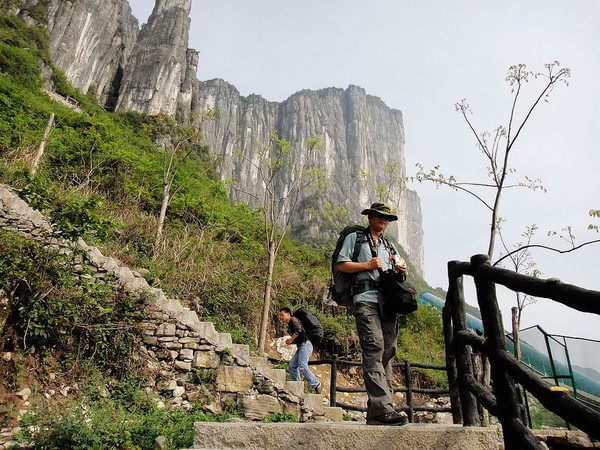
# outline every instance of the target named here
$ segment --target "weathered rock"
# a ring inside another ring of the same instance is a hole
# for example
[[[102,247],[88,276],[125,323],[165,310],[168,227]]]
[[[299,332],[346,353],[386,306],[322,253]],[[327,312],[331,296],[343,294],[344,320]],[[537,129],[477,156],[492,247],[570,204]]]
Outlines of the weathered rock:
[[[16,393],[15,395],[24,401],[27,401],[29,397],[31,394],[31,389],[29,388],[23,388],[23,389]]]
[[[85,93],[96,90],[96,96],[107,109],[133,110],[154,115],[162,112],[187,118],[199,116],[209,108],[220,111],[216,120],[203,123],[205,142],[214,153],[222,157],[220,168],[222,179],[238,179],[240,184],[229,191],[232,199],[253,204],[253,198],[259,198],[264,186],[256,182],[257,172],[252,166],[256,151],[269,145],[272,130],[290,142],[293,160],[316,165],[323,169],[331,183],[330,189],[318,196],[305,193],[292,220],[292,236],[304,240],[326,237],[330,241],[339,230],[321,220],[313,220],[312,211],[326,202],[346,207],[352,221],[362,222],[360,211],[374,200],[374,193],[368,191],[371,184],[362,181],[361,173],[369,173],[381,178],[386,169],[393,166],[397,176],[405,176],[403,113],[385,105],[383,101],[357,86],[299,91],[283,102],[271,102],[258,95],[243,97],[235,87],[222,80],[198,81],[196,75],[198,52],[188,48],[191,0],[157,0],[153,12],[140,31],[127,1],[91,0],[72,2],[49,0],[47,29],[51,54],[57,66],[64,71],[71,83]],[[424,269],[422,218],[419,198],[414,191],[404,190],[391,195],[400,202],[399,220],[391,225],[388,234],[396,238],[408,253],[416,270],[422,274]],[[320,138],[323,147],[307,160],[299,157],[307,138]],[[276,183],[284,190],[292,181],[290,172],[283,171]],[[245,158],[233,157],[238,150]]]
[[[192,363],[192,367],[199,368],[216,368],[220,363],[220,357],[216,352],[212,351],[196,351],[194,357],[194,359]]]
[[[123,68],[127,66],[130,54],[137,39],[138,29],[138,21],[132,14],[128,1],[97,0],[73,1],[50,0],[47,7],[48,15],[47,31],[49,49],[55,63],[65,74],[72,85],[85,93],[94,91],[100,103],[108,107],[114,106]]]
[[[249,389],[253,386],[253,375],[251,370],[245,367],[231,366],[224,366],[222,365],[218,367],[217,380],[217,389],[222,392],[243,392]]]
[[[400,111],[387,107],[381,99],[367,94],[364,89],[351,85],[347,89],[329,88],[315,91],[309,90],[300,91],[281,103],[271,102],[257,95],[242,97],[235,87],[222,80],[217,79],[198,83],[194,97],[195,113],[210,109],[219,110],[217,119],[204,124],[206,143],[224,159],[220,168],[222,178],[239,180],[239,185],[231,188],[230,195],[234,200],[253,204],[253,197],[260,198],[265,186],[256,182],[257,173],[253,167],[255,150],[266,147],[270,142],[270,134],[273,129],[291,143],[292,160],[314,165],[323,169],[332,186],[320,195],[321,199],[310,197],[303,198],[293,220],[292,234],[299,239],[313,239],[317,234],[335,238],[339,229],[327,229],[323,221],[311,220],[311,211],[322,200],[345,206],[352,220],[363,222],[360,213],[373,199],[368,184],[361,180],[362,171],[381,177],[390,165],[395,166],[398,177],[405,175],[403,118]],[[419,199],[416,193],[405,190],[393,194],[400,202],[399,220],[391,225],[388,233],[396,238],[408,252],[412,263],[422,274],[424,265],[422,217]],[[305,139],[315,137],[321,139],[323,148],[317,151],[307,160],[301,155],[305,147]],[[277,183],[281,186],[288,186],[293,182],[291,172],[282,171]],[[238,152],[245,157],[234,157]]]
[[[284,410],[282,403],[275,397],[269,395],[259,394],[240,394],[238,397],[238,405],[243,412],[245,417],[251,420],[260,420],[268,415],[282,414]]]
[[[189,110],[191,103],[191,93],[190,79],[195,75],[198,59],[197,52],[187,49],[189,33],[191,0],[157,0],[153,12],[141,30],[129,62],[125,68],[117,106],[117,110],[134,110],[152,115],[164,112],[174,116],[180,103]]]

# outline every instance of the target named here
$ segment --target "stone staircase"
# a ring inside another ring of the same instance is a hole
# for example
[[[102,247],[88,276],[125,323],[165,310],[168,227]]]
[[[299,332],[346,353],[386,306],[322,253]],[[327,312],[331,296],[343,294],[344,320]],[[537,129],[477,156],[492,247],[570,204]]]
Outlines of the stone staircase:
[[[436,450],[445,449],[468,450],[498,450],[504,448],[498,430],[494,428],[466,427],[455,425],[410,424],[402,427],[386,426],[369,426],[355,422],[331,423],[274,423],[270,424],[246,422],[218,423],[195,423],[195,436],[192,450],[209,449],[283,449],[287,450],[300,449],[322,450],[339,449],[369,449]]]
[[[152,294],[154,299],[147,305],[144,324],[144,341],[149,356],[161,364],[163,374],[173,368],[177,371],[169,376],[176,379],[171,396],[185,408],[195,396],[193,392],[197,387],[185,382],[186,374],[192,371],[206,369],[216,371],[216,396],[221,405],[233,401],[247,420],[260,420],[269,415],[292,414],[303,422],[342,421],[342,408],[330,407],[324,395],[304,393],[304,381],[288,381],[286,370],[273,367],[264,356],[251,356],[247,345],[233,343],[230,334],[217,332],[212,323],[200,321],[196,313],[181,305],[179,301],[167,298],[160,290],[148,288],[143,292]]]
[[[207,400],[214,397],[208,408],[218,413],[233,402],[246,419],[259,420],[268,415],[292,414],[303,422],[342,421],[342,409],[327,407],[328,402],[323,395],[304,393],[304,382],[287,381],[286,370],[273,367],[265,357],[251,356],[247,345],[233,343],[230,334],[217,332],[212,322],[201,322],[196,313],[181,304],[179,300],[170,298],[160,289],[151,287],[140,272],[131,269],[114,258],[105,256],[98,248],[87,245],[81,238],[76,242],[65,240],[56,235],[44,217],[22,200],[10,186],[0,184],[0,227],[33,239],[39,240],[64,252],[70,252],[77,248],[85,251],[85,257],[74,269],[74,274],[83,277],[90,277],[82,269],[82,265],[86,265],[93,270],[93,276],[99,279],[106,279],[108,275],[114,276],[128,294],[145,299],[145,311],[143,325],[144,337],[140,357],[149,370],[156,374],[154,387],[177,405],[189,409],[197,399]],[[216,377],[203,384],[190,382],[191,375],[200,371],[207,373],[216,373]]]

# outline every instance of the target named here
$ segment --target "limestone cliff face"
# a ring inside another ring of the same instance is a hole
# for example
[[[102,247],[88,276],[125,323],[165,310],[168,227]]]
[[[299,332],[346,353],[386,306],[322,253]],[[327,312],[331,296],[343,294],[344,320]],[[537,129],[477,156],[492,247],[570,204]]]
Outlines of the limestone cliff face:
[[[375,199],[376,185],[385,181],[384,173],[392,164],[397,175],[405,175],[403,122],[401,112],[387,107],[379,98],[368,95],[361,87],[329,88],[316,91],[304,90],[279,103],[269,101],[257,95],[242,97],[235,87],[222,80],[197,81],[198,53],[188,47],[191,0],[156,0],[153,12],[140,31],[126,0],[47,0],[48,32],[51,54],[57,66],[65,72],[70,82],[85,93],[94,90],[100,103],[110,110],[134,110],[152,115],[163,112],[185,118],[210,108],[220,111],[216,121],[205,123],[206,143],[224,160],[220,169],[222,178],[237,180],[242,191],[259,195],[264,188],[258,180],[256,171],[249,162],[258,150],[268,145],[271,131],[276,130],[281,137],[291,142],[297,160],[307,138],[320,138],[323,147],[309,163],[321,166],[332,185],[323,196],[305,196],[295,214],[292,231],[295,238],[312,239],[317,235],[333,238],[340,226],[314,216],[315,207],[344,205],[350,216],[349,221],[364,222],[359,212]],[[419,199],[415,191],[392,192],[391,198],[399,198],[399,219],[388,232],[409,252],[416,269],[423,273],[422,221]],[[236,201],[253,202],[232,189],[231,196]],[[284,174],[277,182],[284,188],[291,182]],[[361,181],[361,173],[372,174],[372,180]]]
[[[71,84],[85,93],[94,95],[100,104],[109,110],[133,110],[150,114],[157,114],[162,111],[172,115],[178,110],[189,111],[192,103],[191,92],[198,62],[197,52],[187,48],[189,32],[191,0],[157,0],[152,14],[140,32],[138,21],[133,15],[128,0],[47,0],[47,30],[50,52],[57,67],[64,71]]]
[[[129,4],[126,0],[92,0],[76,1],[50,0],[47,4],[47,32],[50,52],[56,65],[64,71],[71,84],[85,93],[94,91],[99,103],[110,109],[115,105],[122,71],[128,60],[137,38],[138,28],[138,21],[132,14]]]
[[[195,76],[198,59],[196,52],[187,48],[189,35],[191,0],[157,0],[153,11],[147,23],[143,26],[129,61],[125,68],[116,110],[134,110],[152,115],[155,115],[162,111],[174,116],[178,109],[189,110],[191,103],[191,84]]]
[[[239,192],[251,192],[259,197],[264,187],[258,180],[256,170],[249,161],[255,152],[269,143],[269,134],[273,130],[290,142],[295,160],[299,160],[306,138],[320,138],[323,147],[309,163],[322,168],[331,184],[323,198],[305,197],[294,218],[293,234],[299,239],[311,239],[316,234],[338,232],[326,228],[323,218],[313,216],[308,212],[315,206],[323,206],[325,200],[332,205],[344,205],[352,220],[363,223],[360,212],[375,199],[376,184],[386,181],[385,171],[393,164],[398,176],[405,175],[403,122],[401,112],[387,107],[379,98],[368,95],[361,87],[351,86],[346,89],[331,88],[314,91],[308,90],[300,91],[281,103],[270,102],[259,96],[241,97],[236,88],[220,79],[199,83],[194,94],[194,106],[198,112],[211,108],[220,112],[215,122],[205,122],[206,142],[214,151],[222,156],[221,177],[238,181],[238,188],[231,191],[231,198],[252,204],[252,198]],[[405,191],[392,193],[391,198],[399,198],[399,221],[391,226],[389,232],[408,251],[418,271],[423,272],[422,219],[419,199],[415,192]],[[281,186],[290,185],[289,172],[285,172],[278,182]],[[366,182],[362,181],[361,172],[372,174],[372,178]]]

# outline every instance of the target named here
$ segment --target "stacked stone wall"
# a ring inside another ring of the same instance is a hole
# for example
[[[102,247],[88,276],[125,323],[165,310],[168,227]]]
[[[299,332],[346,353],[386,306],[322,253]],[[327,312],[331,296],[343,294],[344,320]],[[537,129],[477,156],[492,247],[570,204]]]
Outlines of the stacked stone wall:
[[[139,357],[144,363],[148,372],[156,374],[150,385],[164,398],[176,405],[190,409],[195,402],[201,402],[209,411],[218,412],[234,405],[249,420],[259,420],[270,414],[292,414],[302,421],[317,421],[342,420],[341,408],[328,408],[323,405],[324,397],[320,395],[315,399],[313,394],[304,394],[303,383],[287,381],[284,369],[272,369],[264,357],[250,357],[248,345],[234,344],[229,333],[218,333],[211,322],[201,322],[195,312],[183,306],[179,300],[170,298],[160,289],[151,287],[140,272],[125,266],[115,258],[103,255],[97,247],[87,245],[83,239],[73,242],[63,239],[52,231],[52,227],[40,212],[32,209],[10,186],[0,184],[0,228],[40,241],[63,251],[84,250],[79,267],[74,267],[74,275],[83,274],[82,265],[86,265],[98,279],[107,279],[109,274],[116,278],[127,294],[133,296],[143,296],[146,300],[142,323],[143,343],[139,350]],[[8,304],[0,299],[0,307],[8,308]]]

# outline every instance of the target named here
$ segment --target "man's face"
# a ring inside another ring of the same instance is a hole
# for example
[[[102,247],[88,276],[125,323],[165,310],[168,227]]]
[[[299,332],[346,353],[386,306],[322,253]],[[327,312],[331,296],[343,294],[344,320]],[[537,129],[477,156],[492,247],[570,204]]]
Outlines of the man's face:
[[[389,224],[389,220],[383,217],[384,216],[374,215],[369,215],[368,219],[369,219],[369,227],[375,231],[384,231],[387,227]]]
[[[281,321],[286,323],[289,322],[290,318],[290,314],[285,311],[281,311],[280,310],[279,317]]]

